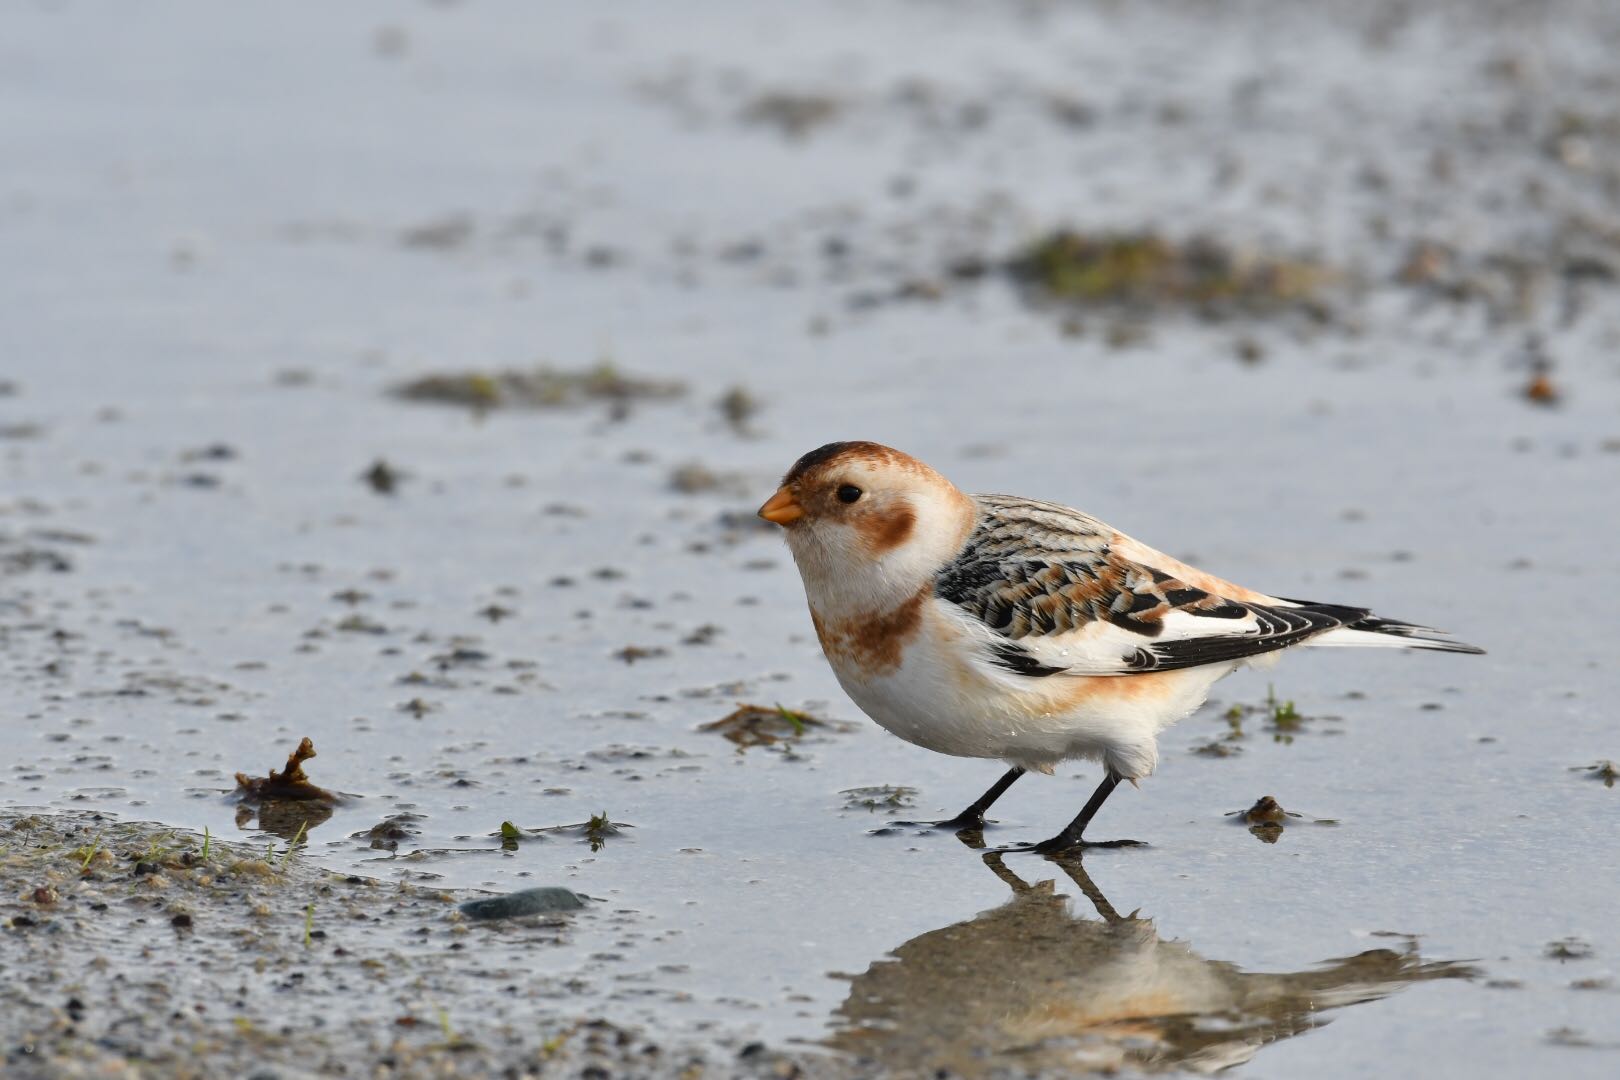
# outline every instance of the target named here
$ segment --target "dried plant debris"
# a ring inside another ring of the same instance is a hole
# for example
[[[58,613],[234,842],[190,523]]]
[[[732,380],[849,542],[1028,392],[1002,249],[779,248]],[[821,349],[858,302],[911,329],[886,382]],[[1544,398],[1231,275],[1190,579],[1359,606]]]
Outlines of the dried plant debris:
[[[576,837],[579,842],[588,844],[592,852],[600,851],[610,839],[624,837],[623,831],[635,827],[629,824],[610,820],[608,813],[604,811],[579,824],[546,827],[532,830],[519,830],[519,836],[554,834]],[[503,827],[503,847],[506,841]]]
[[[351,839],[366,840],[371,849],[395,852],[401,842],[421,835],[417,824],[425,819],[423,815],[407,812],[402,812],[390,816],[368,829],[351,834]]]
[[[582,371],[562,371],[543,366],[534,369],[491,372],[474,371],[426,375],[395,387],[391,393],[403,400],[460,406],[480,410],[501,408],[524,409],[572,408],[600,401],[619,406],[637,402],[671,400],[685,394],[685,385],[677,381],[642,378],[625,374],[611,364],[604,363]]]
[[[1143,308],[1184,307],[1260,313],[1292,308],[1323,314],[1322,292],[1338,277],[1325,266],[1311,259],[1270,256],[1240,250],[1203,236],[1177,243],[1152,231],[1085,233],[1063,229],[1047,234],[1005,265],[1012,278],[1040,299],[1078,305],[1108,305]]]
[[[391,495],[395,493],[401,481],[405,478],[405,474],[380,457],[360,475],[361,481],[371,488],[374,493],[381,495]]]
[[[585,908],[585,898],[564,887],[551,886],[531,888],[495,897],[467,901],[460,905],[460,911],[469,919],[480,921],[518,918],[579,910]]]
[[[1561,961],[1590,959],[1596,951],[1591,944],[1579,938],[1571,936],[1549,943],[1544,950],[1544,957]]]
[[[179,460],[185,463],[208,462],[223,462],[239,459],[240,453],[233,447],[227,443],[217,442],[181,451]]]
[[[1556,406],[1562,401],[1563,395],[1557,384],[1552,380],[1550,363],[1543,362],[1538,364],[1533,368],[1529,379],[1522,391],[1523,397],[1532,404],[1544,406]]]
[[[587,843],[593,852],[601,850],[609,840],[623,835],[623,830],[635,827],[626,823],[611,821],[605,810],[582,823],[532,828],[519,827],[509,820],[501,822],[499,828],[486,835],[498,840],[501,849],[509,852],[518,850],[523,843],[543,841],[552,835],[572,836],[582,843]]]
[[[908,786],[896,785],[877,785],[846,789],[840,792],[844,799],[844,810],[864,810],[870,812],[885,811],[912,808],[915,804],[917,789]]]
[[[761,402],[743,385],[735,385],[726,391],[718,401],[717,406],[729,427],[738,434],[752,434],[751,422],[762,408]]]
[[[1592,779],[1600,781],[1608,788],[1613,788],[1620,779],[1620,769],[1614,761],[1605,759],[1589,765],[1572,767],[1570,771],[1586,773]]]
[[[698,462],[689,462],[679,465],[671,472],[669,482],[671,489],[682,494],[720,493],[737,496],[747,495],[757,487],[745,473],[713,470]]]
[[[753,746],[771,746],[785,741],[802,739],[812,731],[846,731],[852,729],[850,725],[820,719],[801,711],[790,710],[778,704],[770,707],[740,703],[735,710],[723,718],[701,725],[698,730],[718,733],[737,745],[739,753]]]
[[[1268,795],[1260,798],[1255,804],[1245,811],[1234,812],[1227,816],[1235,816],[1238,823],[1248,825],[1250,833],[1265,843],[1275,844],[1280,837],[1289,817],[1298,818],[1302,816],[1285,811],[1273,796]]]
[[[710,623],[698,625],[681,639],[681,644],[689,646],[699,646],[711,644],[723,631],[723,627]]]
[[[1339,823],[1333,819],[1309,819],[1301,814],[1285,810],[1273,795],[1261,796],[1248,810],[1230,812],[1226,816],[1234,819],[1235,823],[1248,826],[1249,832],[1264,843],[1275,844],[1289,824],[1303,822],[1333,827]]]
[[[63,545],[85,545],[95,543],[94,538],[86,534],[69,530],[36,528],[19,535],[0,531],[0,576],[33,572],[66,573],[73,570],[74,564],[69,554],[57,549]]]
[[[39,571],[54,573],[65,573],[73,570],[73,563],[66,555],[46,548],[27,546],[12,546],[8,538],[0,536],[0,575],[11,575]]]
[[[1553,236],[1528,250],[1490,250],[1466,252],[1434,240],[1420,239],[1412,245],[1396,276],[1397,283],[1412,289],[1423,301],[1480,306],[1495,326],[1529,323],[1553,301],[1567,318],[1580,307],[1579,295],[1588,284],[1611,285],[1617,276],[1607,251],[1588,250],[1593,243],[1611,247],[1616,238],[1592,222],[1570,219],[1559,223]]]
[[[803,138],[816,129],[834,120],[843,109],[842,103],[830,95],[802,92],[775,91],[764,93],[755,98],[742,109],[741,116],[745,123],[771,127],[790,138]]]
[[[464,215],[453,215],[403,229],[399,235],[400,243],[407,248],[445,251],[459,248],[473,239],[475,228],[471,219]]]
[[[303,771],[303,763],[317,756],[310,738],[304,737],[288,758],[285,767],[279,771],[272,769],[265,778],[255,778],[241,772],[235,774],[237,786],[235,794],[242,802],[260,802],[281,801],[316,802],[335,805],[345,801],[345,796],[314,785]]]

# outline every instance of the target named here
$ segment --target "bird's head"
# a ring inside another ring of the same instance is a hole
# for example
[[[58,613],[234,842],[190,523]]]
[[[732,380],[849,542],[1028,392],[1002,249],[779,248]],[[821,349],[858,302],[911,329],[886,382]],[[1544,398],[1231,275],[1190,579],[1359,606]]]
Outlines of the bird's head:
[[[976,516],[972,501],[930,467],[904,453],[874,442],[832,442],[801,457],[785,476],[779,489],[759,510],[760,517],[782,526],[813,607],[826,614],[883,611],[915,594],[960,548]]]

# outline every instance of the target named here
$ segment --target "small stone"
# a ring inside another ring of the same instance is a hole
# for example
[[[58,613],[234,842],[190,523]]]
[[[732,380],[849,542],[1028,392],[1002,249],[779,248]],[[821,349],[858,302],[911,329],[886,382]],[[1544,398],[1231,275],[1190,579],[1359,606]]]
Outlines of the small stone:
[[[564,887],[538,887],[490,898],[465,902],[458,909],[470,919],[485,920],[512,918],[577,910],[585,907],[584,898]]]

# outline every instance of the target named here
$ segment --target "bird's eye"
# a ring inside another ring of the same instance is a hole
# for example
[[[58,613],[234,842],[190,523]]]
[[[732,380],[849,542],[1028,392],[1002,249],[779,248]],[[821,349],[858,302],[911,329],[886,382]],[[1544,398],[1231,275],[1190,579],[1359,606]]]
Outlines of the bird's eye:
[[[839,487],[836,494],[838,499],[842,502],[848,504],[856,502],[862,496],[862,490],[854,485],[845,484]]]

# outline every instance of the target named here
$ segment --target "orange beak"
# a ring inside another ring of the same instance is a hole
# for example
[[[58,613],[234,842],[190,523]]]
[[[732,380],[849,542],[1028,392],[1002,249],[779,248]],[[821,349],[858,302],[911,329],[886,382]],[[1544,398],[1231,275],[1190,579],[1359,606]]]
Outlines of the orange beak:
[[[759,509],[758,514],[761,518],[781,526],[787,526],[804,516],[804,510],[797,502],[794,495],[788,487],[783,486]]]

